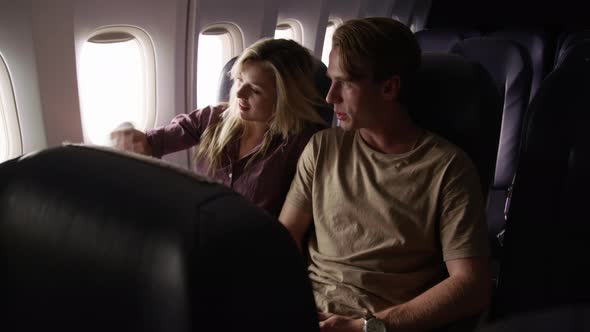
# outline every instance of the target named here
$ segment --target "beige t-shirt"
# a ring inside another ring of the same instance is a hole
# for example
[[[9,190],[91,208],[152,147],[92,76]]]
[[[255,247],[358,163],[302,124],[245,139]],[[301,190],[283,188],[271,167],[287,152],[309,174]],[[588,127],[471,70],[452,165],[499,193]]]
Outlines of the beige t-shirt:
[[[315,134],[309,142],[299,160],[297,172],[286,200],[294,206],[313,211],[315,231],[309,239],[309,271],[318,310],[350,316],[362,316],[365,311],[376,312],[412,299],[444,279],[447,273],[444,261],[462,258],[488,255],[488,250],[483,199],[476,169],[464,152],[441,137],[427,131],[412,151],[396,155],[380,153],[368,146],[357,131],[346,132],[339,128],[333,128]]]

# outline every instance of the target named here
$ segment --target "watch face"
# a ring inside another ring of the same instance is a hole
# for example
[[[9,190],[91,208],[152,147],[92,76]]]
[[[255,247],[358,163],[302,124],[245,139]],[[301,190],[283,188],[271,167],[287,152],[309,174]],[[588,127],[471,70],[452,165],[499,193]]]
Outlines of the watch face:
[[[376,318],[372,318],[366,321],[365,331],[368,332],[386,332],[386,328],[384,323],[380,320]]]

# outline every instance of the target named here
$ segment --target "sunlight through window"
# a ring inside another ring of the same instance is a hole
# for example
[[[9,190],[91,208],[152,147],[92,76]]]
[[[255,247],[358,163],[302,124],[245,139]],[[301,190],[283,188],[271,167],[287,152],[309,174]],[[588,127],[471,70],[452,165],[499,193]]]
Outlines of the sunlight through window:
[[[197,84],[197,108],[202,108],[216,103],[218,78],[224,65],[227,60],[224,52],[225,40],[229,38],[229,33],[221,34],[214,34],[200,33],[198,45]]]
[[[295,40],[294,31],[292,27],[287,24],[282,24],[276,27],[274,38],[277,39],[286,39]]]
[[[327,26],[323,45],[321,59],[323,63],[327,66],[328,66],[329,62],[329,56],[332,46],[332,39],[334,32],[336,29],[336,24],[333,22],[329,22]]]
[[[145,52],[144,48],[138,39],[128,33],[112,33],[95,36],[87,41],[82,48],[79,71],[80,97],[83,127],[85,140],[95,144],[109,144],[109,133],[122,123],[127,122],[132,123],[136,129],[144,131],[153,125],[155,114],[155,87],[153,75],[149,75],[148,70],[155,70],[148,65],[148,61],[154,62],[153,53]]]

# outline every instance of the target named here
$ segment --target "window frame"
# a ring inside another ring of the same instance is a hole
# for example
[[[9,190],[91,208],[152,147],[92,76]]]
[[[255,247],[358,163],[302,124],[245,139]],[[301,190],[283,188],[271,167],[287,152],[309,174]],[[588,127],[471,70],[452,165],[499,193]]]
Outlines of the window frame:
[[[198,108],[199,101],[198,96],[199,83],[198,80],[198,66],[199,41],[201,35],[221,35],[225,37],[222,40],[222,49],[223,53],[222,66],[219,73],[221,75],[221,70],[226,63],[234,57],[240,55],[244,49],[244,40],[242,31],[236,24],[228,22],[220,22],[211,24],[204,27],[196,34],[197,38],[197,43],[195,48],[193,49],[195,62],[193,66],[194,70],[193,74],[194,76],[194,99],[193,97],[194,104],[192,109]]]
[[[324,54],[324,49],[326,45],[326,37],[327,31],[330,26],[334,26],[334,31],[341,25],[343,24],[343,20],[339,18],[330,18],[327,24],[326,25],[326,30],[324,34],[324,42],[322,48],[322,52],[321,59],[323,63],[327,66],[328,66],[329,58],[329,51],[326,55],[326,62],[323,62],[325,53]],[[332,41],[330,41],[330,52],[332,48]]]
[[[138,125],[138,129],[141,130],[154,128],[157,116],[157,86],[156,57],[154,43],[149,34],[143,29],[139,27],[130,25],[113,25],[96,28],[84,41],[83,45],[88,42],[95,43],[108,43],[107,39],[101,41],[100,37],[130,35],[137,41],[140,46],[140,53],[143,61],[144,75],[145,111],[145,118],[144,123]],[[85,142],[90,142],[87,132],[84,128],[85,124],[82,100],[80,98],[80,109],[82,120],[83,135]],[[82,95],[81,91],[82,86],[78,85],[79,95]],[[95,41],[90,40],[95,39]]]
[[[15,94],[9,67],[1,53],[0,54],[0,115],[2,118],[6,130],[0,131],[0,135],[4,135],[7,154],[5,155],[0,155],[0,163],[23,154],[23,143]]]
[[[303,26],[298,20],[292,19],[286,19],[277,23],[276,27],[275,28],[275,36],[276,34],[276,30],[280,30],[288,28],[292,30],[293,32],[293,40],[300,44],[300,45],[304,45],[304,39]],[[273,38],[275,38],[274,35]]]

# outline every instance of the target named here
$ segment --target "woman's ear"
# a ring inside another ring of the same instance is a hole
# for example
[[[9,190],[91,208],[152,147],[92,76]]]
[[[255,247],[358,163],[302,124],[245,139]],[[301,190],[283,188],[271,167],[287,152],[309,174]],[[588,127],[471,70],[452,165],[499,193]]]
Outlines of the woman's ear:
[[[401,85],[401,81],[399,75],[395,75],[390,78],[384,80],[382,87],[382,93],[385,99],[388,100],[397,100],[399,93]]]

